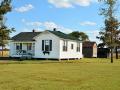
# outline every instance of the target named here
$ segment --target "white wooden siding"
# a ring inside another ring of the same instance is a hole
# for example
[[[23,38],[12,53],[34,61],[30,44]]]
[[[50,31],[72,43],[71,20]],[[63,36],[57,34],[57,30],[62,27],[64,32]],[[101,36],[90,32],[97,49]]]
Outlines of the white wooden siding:
[[[63,40],[60,40],[60,58],[62,59],[66,58],[65,59],[75,58],[79,58],[79,59],[83,57],[82,54],[82,43],[80,43],[80,52],[77,52],[77,41],[68,40],[68,44],[67,49],[68,47],[67,51],[63,51]],[[73,44],[73,49],[71,49],[71,44]]]
[[[50,33],[51,32],[44,32],[41,34],[37,37],[36,36],[36,41],[37,41],[35,45],[35,58],[49,58],[47,59],[51,58],[55,59],[59,59],[60,53],[60,47],[59,49],[60,45],[60,39],[56,36],[55,35]],[[52,40],[52,51],[50,51],[50,54],[45,54],[44,56],[42,49],[42,40]]]

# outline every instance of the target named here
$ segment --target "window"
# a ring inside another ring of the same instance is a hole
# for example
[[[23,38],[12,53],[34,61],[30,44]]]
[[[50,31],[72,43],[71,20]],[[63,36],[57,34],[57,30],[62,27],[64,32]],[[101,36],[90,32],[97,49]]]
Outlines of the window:
[[[74,49],[74,45],[72,43],[71,45],[71,49]]]
[[[49,45],[49,41],[47,40],[45,40],[45,51],[49,51],[49,47],[50,49]]]
[[[68,42],[64,40],[63,43],[63,51],[67,51]]]
[[[80,52],[80,43],[78,41],[77,46],[77,52]]]
[[[22,50],[22,43],[18,43],[17,45],[16,43],[16,50]]]
[[[52,51],[52,40],[42,40],[42,51]]]
[[[27,46],[27,50],[32,50],[32,43],[28,43]]]

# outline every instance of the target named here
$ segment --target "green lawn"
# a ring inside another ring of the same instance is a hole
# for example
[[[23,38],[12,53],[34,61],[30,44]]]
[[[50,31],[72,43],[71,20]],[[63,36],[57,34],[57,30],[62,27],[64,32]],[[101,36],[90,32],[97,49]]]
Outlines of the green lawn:
[[[55,61],[21,61],[23,62],[15,61],[0,61],[0,90],[120,90],[120,60],[115,60],[113,64],[110,63],[110,60],[104,59],[81,59],[83,60],[69,61],[61,61],[63,62]]]

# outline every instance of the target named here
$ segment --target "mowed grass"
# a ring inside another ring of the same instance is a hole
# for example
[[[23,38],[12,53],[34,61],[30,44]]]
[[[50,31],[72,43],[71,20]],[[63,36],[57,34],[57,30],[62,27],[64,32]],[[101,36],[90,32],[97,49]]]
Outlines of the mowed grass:
[[[56,61],[20,61],[0,61],[0,90],[120,90],[120,60],[115,60],[113,64],[110,63],[110,60],[106,59],[81,59],[83,60],[65,61],[60,61],[62,62]]]

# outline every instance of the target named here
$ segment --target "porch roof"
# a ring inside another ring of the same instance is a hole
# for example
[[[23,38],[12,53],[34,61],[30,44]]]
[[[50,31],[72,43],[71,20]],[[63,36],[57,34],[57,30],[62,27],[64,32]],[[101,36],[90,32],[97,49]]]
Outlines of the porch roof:
[[[18,34],[13,37],[12,36],[12,40],[17,41],[34,41],[34,39],[33,38],[41,33],[42,32],[22,32]]]

